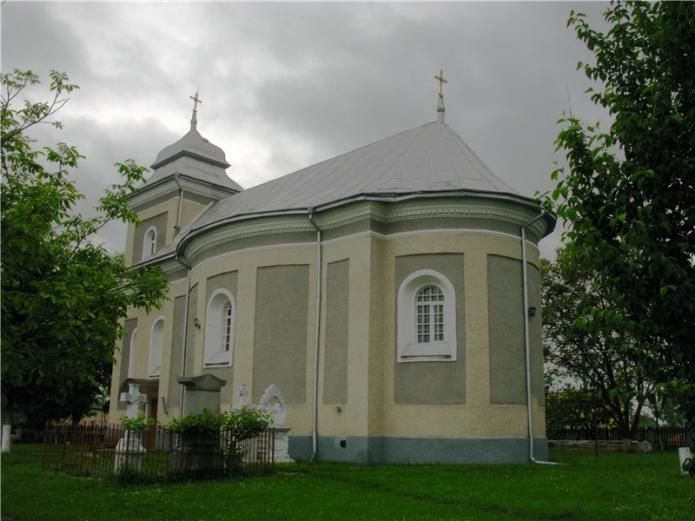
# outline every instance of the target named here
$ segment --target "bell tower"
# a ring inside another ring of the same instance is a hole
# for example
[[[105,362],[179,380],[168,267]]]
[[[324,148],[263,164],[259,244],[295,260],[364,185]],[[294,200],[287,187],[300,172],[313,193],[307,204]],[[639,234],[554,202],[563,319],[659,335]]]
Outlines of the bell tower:
[[[155,259],[172,248],[180,231],[212,203],[240,192],[244,189],[227,175],[226,169],[230,167],[223,150],[198,133],[197,111],[202,101],[197,92],[190,98],[194,101],[189,131],[177,141],[161,150],[151,166],[153,173],[144,185],[130,196],[130,207],[140,216],[140,225],[129,225],[126,249],[126,261],[135,264]]]

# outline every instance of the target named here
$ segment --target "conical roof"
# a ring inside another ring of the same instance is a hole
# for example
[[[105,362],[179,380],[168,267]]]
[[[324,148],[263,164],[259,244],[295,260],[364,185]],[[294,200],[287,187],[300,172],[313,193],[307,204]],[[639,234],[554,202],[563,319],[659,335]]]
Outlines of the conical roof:
[[[516,191],[493,174],[453,130],[445,122],[435,121],[403,132],[249,189],[219,201],[193,223],[194,230],[222,220],[253,214],[312,208],[360,195],[382,195],[465,190],[480,192],[504,193],[519,196]]]
[[[190,156],[223,168],[227,168],[231,165],[226,161],[225,152],[219,147],[211,143],[198,132],[196,127],[192,126],[190,130],[180,139],[174,143],[166,147],[159,152],[155,161],[151,166],[155,169],[184,155]]]

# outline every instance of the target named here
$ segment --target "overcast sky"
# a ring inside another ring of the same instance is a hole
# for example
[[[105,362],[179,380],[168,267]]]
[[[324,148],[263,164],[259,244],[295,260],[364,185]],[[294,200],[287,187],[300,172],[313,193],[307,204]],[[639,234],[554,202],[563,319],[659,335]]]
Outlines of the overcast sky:
[[[65,71],[80,87],[60,115],[64,131],[43,130],[37,135],[41,145],[67,141],[87,156],[78,172],[79,186],[88,197],[81,208],[93,207],[105,187],[119,181],[112,164],[128,158],[150,166],[160,149],[181,137],[188,130],[192,103],[188,97],[200,88],[199,132],[226,151],[230,176],[247,188],[390,135],[435,120],[438,85],[433,76],[444,68],[447,121],[496,175],[525,195],[549,189],[553,162],[563,160],[553,149],[559,127],[556,123],[570,103],[574,114],[587,121],[607,120],[583,92],[591,85],[575,64],[591,57],[566,24],[570,9],[585,11],[593,25],[601,27],[605,3],[70,3],[2,3],[2,70],[30,69],[45,77],[50,69]],[[124,249],[126,227],[116,224],[101,232],[100,238],[113,252]],[[560,239],[559,230],[540,244],[543,255],[552,258]]]

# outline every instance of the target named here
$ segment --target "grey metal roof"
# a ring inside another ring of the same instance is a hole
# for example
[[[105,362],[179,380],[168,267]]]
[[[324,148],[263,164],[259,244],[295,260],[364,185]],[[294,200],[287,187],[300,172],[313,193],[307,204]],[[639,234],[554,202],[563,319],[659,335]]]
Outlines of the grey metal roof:
[[[190,130],[179,140],[160,151],[155,161],[151,166],[155,171],[146,183],[152,184],[177,173],[187,174],[191,177],[239,191],[244,189],[228,177],[225,171],[230,165],[226,160],[224,151],[205,138],[197,131],[195,119],[192,119]]]
[[[217,202],[193,222],[192,231],[219,221],[251,214],[311,208],[359,195],[402,194],[420,192],[468,190],[519,195],[514,189],[495,176],[452,129],[446,123],[436,121],[400,133],[246,190]]]

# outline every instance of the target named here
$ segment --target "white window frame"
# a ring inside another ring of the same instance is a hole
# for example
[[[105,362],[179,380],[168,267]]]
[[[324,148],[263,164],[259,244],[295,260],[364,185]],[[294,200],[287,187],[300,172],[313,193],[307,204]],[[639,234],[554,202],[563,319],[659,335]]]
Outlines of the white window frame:
[[[135,360],[136,362],[135,353],[137,345],[137,327],[133,329],[130,337],[129,348],[128,370],[127,374],[129,378],[135,378]]]
[[[148,375],[151,378],[159,378],[161,371],[161,363],[163,347],[164,331],[164,317],[160,316],[153,322],[150,333],[150,347],[149,352]],[[161,329],[156,329],[160,323],[161,323]]]
[[[151,226],[147,228],[143,237],[142,254],[142,260],[146,260],[153,257],[156,252],[157,246],[156,247],[158,234],[156,226]],[[150,233],[152,233],[152,239],[149,238]]]
[[[206,319],[203,367],[227,367],[232,365],[235,338],[236,305],[233,293],[220,287],[212,293],[208,301],[206,309]],[[232,315],[229,336],[229,345],[226,345],[226,322],[223,311],[228,302],[231,306]]]
[[[423,269],[412,273],[403,280],[399,287],[397,298],[397,362],[440,362],[444,361],[455,362],[457,354],[456,317],[456,297],[453,285],[447,277],[437,271],[429,269]],[[444,331],[443,341],[430,341],[426,343],[418,343],[417,320],[417,293],[426,286],[435,286],[441,290],[444,296],[443,307]]]

